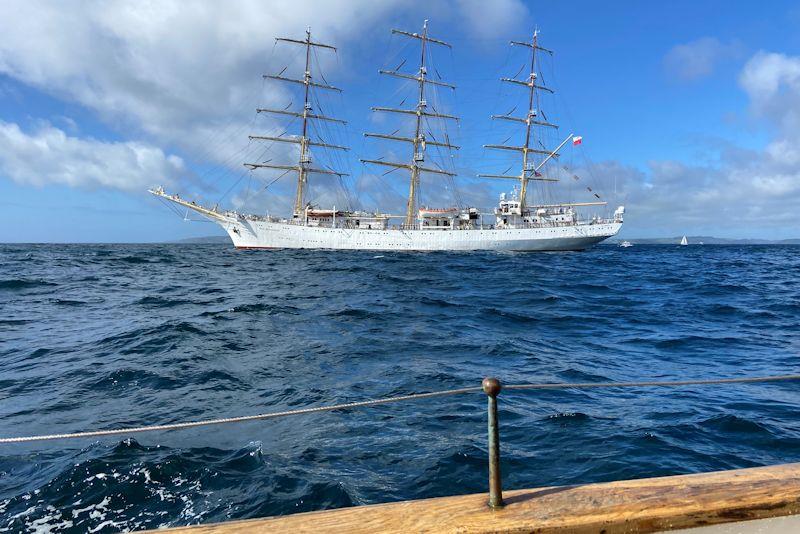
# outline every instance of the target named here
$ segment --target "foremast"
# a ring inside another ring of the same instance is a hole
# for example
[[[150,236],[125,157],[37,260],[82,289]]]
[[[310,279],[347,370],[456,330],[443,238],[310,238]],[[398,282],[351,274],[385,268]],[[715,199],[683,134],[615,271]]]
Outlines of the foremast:
[[[305,69],[302,79],[289,78],[282,76],[285,69],[276,75],[266,74],[262,77],[292,84],[300,84],[304,86],[304,99],[302,112],[262,108],[256,109],[257,113],[267,113],[288,116],[300,117],[302,121],[301,136],[283,134],[279,136],[249,135],[250,140],[257,140],[298,144],[300,149],[298,165],[278,165],[267,162],[245,163],[245,167],[252,169],[265,168],[282,170],[286,173],[294,171],[298,174],[293,212],[295,218],[301,217],[305,207],[305,194],[309,174],[334,175],[340,177],[348,175],[330,168],[323,169],[312,166],[312,161],[310,147],[319,147],[347,151],[348,147],[325,143],[322,139],[311,139],[309,130],[310,120],[325,121],[346,124],[344,120],[313,113],[311,89],[321,89],[341,93],[342,89],[323,83],[318,83],[312,80],[311,67],[312,48],[326,49],[336,52],[336,47],[326,44],[312,41],[310,28],[308,28],[304,40],[285,38],[276,38],[276,41],[305,46]]]
[[[434,118],[458,121],[458,117],[437,112],[435,109],[431,112],[427,110],[426,85],[440,86],[455,90],[454,85],[438,80],[427,79],[426,53],[428,44],[430,43],[452,48],[450,44],[428,36],[428,20],[425,19],[421,34],[392,29],[391,33],[419,40],[421,46],[419,67],[416,74],[401,73],[396,70],[379,70],[380,74],[408,80],[415,80],[418,85],[418,101],[415,109],[409,110],[384,107],[372,107],[372,112],[384,112],[411,115],[415,115],[415,130],[414,137],[404,137],[391,134],[365,133],[363,136],[410,143],[413,147],[413,156],[410,163],[393,162],[362,158],[360,162],[410,170],[409,192],[405,219],[405,228],[413,227],[417,212],[417,199],[421,173],[425,172],[456,177],[455,173],[424,165],[426,149],[428,145],[457,150],[459,147],[451,144],[447,138],[442,142],[427,139],[423,127],[423,118]]]
[[[522,158],[522,167],[520,175],[516,176],[511,175],[479,174],[478,177],[489,178],[519,180],[520,184],[519,203],[520,215],[524,214],[526,203],[527,187],[530,180],[553,182],[558,179],[544,177],[539,171],[550,158],[557,158],[560,150],[572,134],[554,150],[532,148],[531,144],[535,127],[559,129],[557,125],[549,122],[542,112],[543,120],[539,120],[540,111],[539,92],[555,93],[553,89],[539,84],[537,70],[537,53],[542,52],[552,55],[553,51],[540,46],[538,40],[539,30],[535,30],[530,42],[510,41],[511,46],[522,46],[530,49],[530,70],[527,79],[521,79],[502,77],[500,81],[528,88],[528,109],[525,117],[512,116],[508,114],[502,115],[491,115],[492,119],[521,123],[525,125],[524,145],[520,146],[500,145],[487,144],[483,147],[490,149],[521,152]],[[541,155],[545,156],[538,164],[534,162],[534,155]]]

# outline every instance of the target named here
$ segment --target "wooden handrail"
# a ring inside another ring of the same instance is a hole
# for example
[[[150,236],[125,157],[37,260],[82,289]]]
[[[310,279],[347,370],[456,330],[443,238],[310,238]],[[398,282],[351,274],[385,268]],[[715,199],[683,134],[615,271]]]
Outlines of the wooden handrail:
[[[503,495],[506,507],[492,510],[487,504],[487,494],[448,497],[365,506],[173,529],[173,533],[196,534],[210,533],[325,532],[357,533],[364,532],[521,532],[585,534],[603,532],[610,534],[626,532],[644,533],[790,515],[800,513],[800,463],[775,466],[604,483],[507,491]]]

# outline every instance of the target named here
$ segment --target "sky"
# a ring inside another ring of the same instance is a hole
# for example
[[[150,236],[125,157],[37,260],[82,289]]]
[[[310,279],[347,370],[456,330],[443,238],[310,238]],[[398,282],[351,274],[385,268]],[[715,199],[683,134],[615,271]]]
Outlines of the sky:
[[[800,145],[800,6],[795,2],[704,2],[453,0],[367,2],[362,0],[96,1],[55,2],[6,0],[0,4],[0,242],[158,242],[223,233],[214,223],[186,219],[146,192],[157,185],[202,203],[247,212],[287,215],[291,210],[294,178],[269,171],[247,172],[242,162],[291,162],[293,145],[248,140],[248,135],[296,134],[298,123],[254,111],[258,107],[298,109],[303,97],[286,84],[264,80],[262,74],[302,75],[302,51],[274,37],[302,38],[309,25],[315,40],[335,45],[338,51],[319,50],[312,58],[314,80],[343,88],[342,94],[315,91],[314,111],[347,119],[346,127],[328,123],[311,132],[326,143],[347,145],[351,150],[314,152],[315,162],[350,174],[343,178],[313,177],[308,198],[314,203],[402,213],[408,176],[358,162],[362,158],[408,161],[408,147],[363,137],[363,132],[407,132],[409,122],[369,110],[371,106],[414,107],[414,83],[378,75],[379,68],[414,73],[419,54],[418,41],[391,34],[393,28],[417,33],[428,18],[430,34],[453,47],[431,46],[429,76],[455,84],[458,89],[436,88],[427,98],[437,111],[460,116],[459,122],[431,126],[430,132],[460,146],[458,152],[430,151],[431,164],[457,172],[456,179],[428,176],[422,183],[422,202],[435,207],[458,203],[491,209],[513,182],[477,180],[476,173],[520,173],[515,155],[486,150],[483,144],[520,144],[517,125],[489,119],[490,114],[519,113],[526,105],[520,88],[499,82],[499,77],[525,77],[529,55],[509,40],[528,40],[538,27],[541,44],[555,52],[541,59],[542,81],[557,91],[539,106],[560,129],[541,133],[549,149],[572,133],[584,137],[581,147],[567,145],[548,175],[564,179],[557,184],[536,184],[530,191],[534,201],[591,201],[596,192],[611,210],[624,203],[627,217],[620,237],[658,237],[686,235],[778,239],[800,237]]]

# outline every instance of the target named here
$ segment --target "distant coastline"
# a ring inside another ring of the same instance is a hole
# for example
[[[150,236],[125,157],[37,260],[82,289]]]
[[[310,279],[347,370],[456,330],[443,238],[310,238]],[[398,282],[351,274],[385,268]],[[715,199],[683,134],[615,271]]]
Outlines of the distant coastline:
[[[710,236],[686,236],[690,245],[697,245],[701,244],[710,245],[800,245],[800,238],[778,240],[758,239],[749,239],[721,238]],[[617,244],[624,240],[628,241],[634,244],[678,244],[683,236],[674,236],[676,237],[656,238],[615,238],[607,241],[608,244]]]
[[[182,239],[173,241],[168,241],[164,243],[190,244],[217,244],[226,243],[230,244],[231,242],[230,238],[226,235],[218,235],[216,236],[210,236],[191,238]]]

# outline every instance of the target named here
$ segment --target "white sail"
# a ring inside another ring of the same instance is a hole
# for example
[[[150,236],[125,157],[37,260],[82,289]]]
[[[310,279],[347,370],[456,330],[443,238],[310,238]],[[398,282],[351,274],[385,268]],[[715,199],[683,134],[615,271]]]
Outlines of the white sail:
[[[684,235],[681,240],[680,243],[680,245],[684,246],[688,245],[688,241],[686,236]]]

